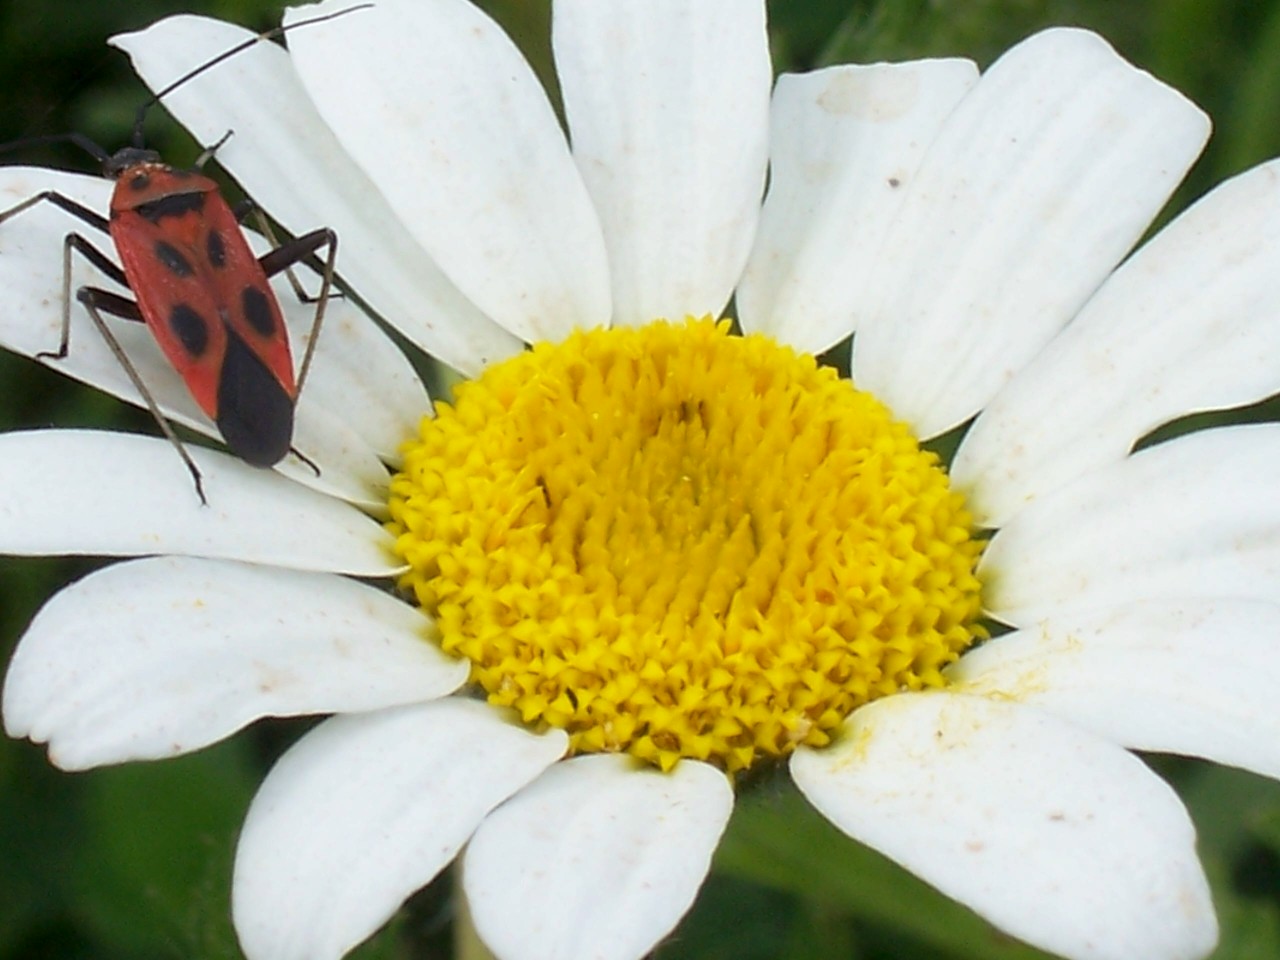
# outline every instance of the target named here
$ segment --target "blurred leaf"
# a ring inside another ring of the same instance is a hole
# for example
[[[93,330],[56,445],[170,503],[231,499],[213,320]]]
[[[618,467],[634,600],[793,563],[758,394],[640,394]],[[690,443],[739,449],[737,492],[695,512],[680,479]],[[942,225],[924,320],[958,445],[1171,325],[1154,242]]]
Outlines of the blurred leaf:
[[[257,782],[244,738],[235,738],[197,754],[159,762],[129,764],[88,774],[87,842],[75,853],[85,910],[98,934],[123,950],[215,959],[240,957],[230,925],[229,892],[235,838]]]
[[[1106,28],[1118,22],[1117,7],[1131,8],[1139,5],[1091,4],[1077,0],[864,0],[846,5],[848,13],[831,35],[815,66],[843,62],[869,62],[943,56],[967,56],[984,68],[1011,46],[1032,33],[1050,26],[1086,23],[1103,28],[1107,34],[1117,32]]]
[[[1194,775],[1180,778],[1178,792],[1191,814],[1197,828],[1201,850],[1225,863],[1241,860],[1258,837],[1266,835],[1266,825],[1280,816],[1280,783],[1240,770],[1198,761],[1178,761],[1194,770]]]
[[[772,795],[761,796],[762,790],[741,798],[714,861],[719,872],[772,886],[804,898],[841,907],[860,919],[894,927],[919,942],[959,955],[1001,960],[1044,958],[1045,954],[1005,936],[966,908],[949,899],[877,853],[849,839],[819,815],[789,782]]]
[[[6,741],[0,744],[0,865],[0,930],[8,934],[0,939],[0,957],[8,957],[26,938],[39,936],[38,931],[65,921],[66,903],[71,893],[69,880],[83,839],[79,822],[79,794],[74,788],[74,777],[55,770],[48,763],[43,749],[24,743]]]
[[[842,954],[835,950],[815,955],[807,943],[801,950],[794,927],[798,904],[795,898],[771,889],[730,877],[713,874],[703,886],[693,907],[672,936],[657,952],[657,960],[768,960],[783,956],[791,960],[825,960]]]
[[[1264,810],[1258,811],[1255,827],[1255,832],[1259,840],[1275,855],[1280,857],[1280,798],[1276,798],[1272,804]]]
[[[1212,960],[1252,960],[1280,956],[1280,783],[1244,771],[1203,762],[1164,757],[1152,759],[1161,774],[1173,773],[1181,796],[1197,826],[1199,854],[1211,882],[1221,930],[1221,940]]]
[[[347,955],[347,960],[416,960],[421,956],[446,956],[447,954],[434,954],[424,955],[410,949],[405,938],[405,922],[402,915],[397,915],[369,939]]]
[[[1234,90],[1230,107],[1219,120],[1222,162],[1216,172],[1221,176],[1233,174],[1275,155],[1280,149],[1280,5],[1273,4],[1256,34],[1256,41],[1239,60],[1238,78],[1225,78],[1224,83]]]
[[[550,43],[551,17],[551,5],[549,0],[478,0],[477,4],[502,26],[524,55],[547,90],[552,91],[554,98],[558,98],[558,83],[555,76]]]
[[[1264,958],[1280,957],[1280,915],[1276,903],[1244,896],[1232,887],[1230,874],[1211,856],[1205,856],[1206,868],[1212,887],[1221,930],[1218,948],[1212,955],[1212,960],[1260,960]]]
[[[848,19],[857,16],[857,5],[849,2],[825,0],[797,3],[792,0],[773,0],[768,4],[771,50],[777,71],[808,69],[821,64],[833,37],[840,32]]]

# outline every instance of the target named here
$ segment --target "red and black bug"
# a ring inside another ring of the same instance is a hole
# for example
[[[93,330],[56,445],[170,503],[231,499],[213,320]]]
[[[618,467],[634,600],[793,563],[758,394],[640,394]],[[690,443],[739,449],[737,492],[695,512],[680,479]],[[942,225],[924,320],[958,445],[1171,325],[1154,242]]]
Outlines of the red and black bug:
[[[324,227],[302,235],[258,257],[251,251],[236,215],[201,168],[231,133],[203,153],[193,170],[176,169],[162,162],[158,153],[143,147],[143,124],[147,111],[178,86],[256,43],[284,33],[283,26],[239,44],[184,75],[159,92],[138,111],[131,145],[111,154],[80,134],[41,138],[12,146],[62,139],[76,144],[101,162],[104,175],[116,181],[107,217],[55,191],[43,191],[0,213],[0,224],[41,202],[50,202],[111,237],[121,262],[119,266],[83,236],[73,231],[65,236],[62,333],[58,349],[39,356],[62,360],[69,351],[72,250],[133,293],[135,300],[89,285],[74,292],[191,473],[201,500],[206,503],[201,474],[103,318],[103,314],[146,323],[169,362],[177,369],[199,407],[215,422],[230,451],[254,466],[271,467],[292,450],[295,405],[310,364],[333,281],[337,247],[336,233]],[[327,248],[319,294],[313,299],[316,304],[310,340],[296,379],[283,315],[267,279],[313,256]],[[287,30],[326,21],[369,6],[365,4],[292,24]]]

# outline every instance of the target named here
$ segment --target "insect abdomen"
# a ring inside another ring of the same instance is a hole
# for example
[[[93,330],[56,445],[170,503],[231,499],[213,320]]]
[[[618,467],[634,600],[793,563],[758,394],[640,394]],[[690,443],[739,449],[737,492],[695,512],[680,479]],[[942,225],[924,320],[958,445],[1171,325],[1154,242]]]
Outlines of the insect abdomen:
[[[294,402],[273,373],[233,330],[228,330],[226,349],[220,376],[216,423],[230,450],[249,464],[261,467],[274,466],[289,452],[293,430]]]

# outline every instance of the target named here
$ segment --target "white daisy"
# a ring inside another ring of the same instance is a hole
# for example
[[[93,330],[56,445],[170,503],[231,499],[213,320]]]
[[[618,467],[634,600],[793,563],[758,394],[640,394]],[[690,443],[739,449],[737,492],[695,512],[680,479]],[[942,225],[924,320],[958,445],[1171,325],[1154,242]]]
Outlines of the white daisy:
[[[838,67],[771,82],[763,2],[557,0],[553,41],[569,137],[509,39],[464,0],[379,0],[376,7],[292,33],[289,52],[262,43],[175,91],[167,103],[203,143],[235,130],[218,159],[290,231],[335,227],[347,286],[414,344],[473,378],[433,417],[412,367],[350,300],[334,305],[298,415],[297,446],[322,467],[260,472],[216,451],[197,450],[209,506],[162,440],[60,429],[0,436],[0,550],[129,556],[54,596],[23,637],[5,682],[7,732],[46,743],[66,770],[194,751],[261,717],[334,712],[279,760],[250,808],[238,849],[233,894],[237,933],[252,960],[339,958],[465,849],[462,882],[478,932],[500,958],[640,958],[692,904],[733,805],[733,773],[782,756],[808,800],[836,825],[1021,939],[1070,958],[1202,958],[1217,939],[1213,909],[1183,805],[1128,748],[1188,753],[1280,777],[1280,730],[1268,667],[1280,592],[1280,427],[1219,428],[1130,454],[1136,439],[1184,413],[1245,403],[1280,389],[1280,168],[1267,164],[1226,183],[1125,259],[1204,144],[1209,122],[1197,108],[1081,30],[1048,30],[1018,45],[982,75],[961,59]],[[3,344],[31,356],[56,342],[64,214],[36,207],[0,228]],[[228,24],[183,16],[116,40],[155,89],[248,35]],[[121,330],[128,349],[172,417],[210,432],[141,330]],[[4,207],[50,186],[102,209],[110,185],[51,171],[6,169],[0,183]],[[89,331],[77,327],[63,370],[126,396],[128,385]],[[949,476],[916,445],[974,417]],[[806,358],[855,333],[852,385]],[[734,294],[742,338],[712,323]],[[980,614],[1015,628],[985,643]],[[397,576],[401,595],[365,582]]]

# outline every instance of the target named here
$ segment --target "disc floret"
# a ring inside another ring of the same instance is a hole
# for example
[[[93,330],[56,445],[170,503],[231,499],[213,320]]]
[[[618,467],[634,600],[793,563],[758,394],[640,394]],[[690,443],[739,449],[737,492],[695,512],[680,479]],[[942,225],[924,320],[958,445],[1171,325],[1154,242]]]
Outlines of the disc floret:
[[[472,680],[493,704],[511,707],[531,726],[565,728],[575,752],[624,751],[668,770],[683,756],[711,762],[733,773],[803,743],[820,747],[849,712],[878,696],[943,685],[941,670],[975,639],[981,600],[974,568],[983,544],[971,536],[971,519],[939,463],[881,403],[815,361],[760,335],[734,336],[725,322],[692,321],[578,333],[559,344],[539,344],[458,387],[453,404],[440,403],[407,450],[389,500],[398,553],[409,568],[401,583],[436,620],[443,648],[472,661]]]

